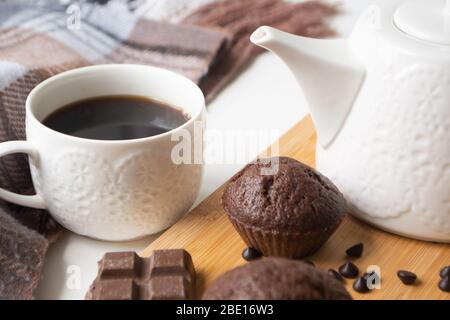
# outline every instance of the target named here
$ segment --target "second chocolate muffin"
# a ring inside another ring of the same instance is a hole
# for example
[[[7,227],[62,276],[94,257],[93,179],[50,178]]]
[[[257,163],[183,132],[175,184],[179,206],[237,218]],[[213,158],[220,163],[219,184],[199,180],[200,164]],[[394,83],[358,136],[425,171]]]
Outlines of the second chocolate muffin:
[[[226,186],[222,198],[222,204],[232,223],[248,246],[256,249],[266,256],[282,256],[292,258],[301,258],[312,254],[318,250],[337,228],[345,215],[346,206],[343,196],[331,181],[310,167],[296,160],[285,157],[279,157],[278,168],[272,175],[265,172],[271,164],[266,160],[259,160],[248,165],[233,177]],[[273,157],[270,161],[278,161]]]
[[[212,285],[208,287],[203,296],[203,300],[314,300],[348,300],[352,299],[342,283],[318,268],[313,267],[301,261],[297,261],[283,258],[265,258],[265,259],[248,263],[227,272],[214,281]]]

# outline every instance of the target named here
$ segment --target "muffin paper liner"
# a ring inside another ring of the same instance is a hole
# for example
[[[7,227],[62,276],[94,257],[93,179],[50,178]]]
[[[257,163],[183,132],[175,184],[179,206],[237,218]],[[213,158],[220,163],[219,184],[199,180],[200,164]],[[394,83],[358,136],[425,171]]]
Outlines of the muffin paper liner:
[[[341,221],[335,225],[323,230],[315,232],[301,233],[288,232],[266,231],[256,227],[245,225],[229,215],[228,216],[234,227],[247,245],[259,251],[265,256],[278,256],[290,258],[301,258],[309,256],[315,253],[328,239],[334,232],[340,224]]]

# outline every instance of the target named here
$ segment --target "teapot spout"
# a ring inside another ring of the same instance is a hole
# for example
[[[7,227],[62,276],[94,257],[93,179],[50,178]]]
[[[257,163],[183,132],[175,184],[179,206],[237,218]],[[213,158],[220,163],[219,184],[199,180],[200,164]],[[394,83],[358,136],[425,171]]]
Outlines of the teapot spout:
[[[253,43],[274,53],[282,59],[294,75],[302,89],[309,104],[312,118],[316,128],[319,143],[325,148],[330,145],[342,127],[361,88],[365,75],[365,70],[357,61],[346,39],[314,39],[294,35],[266,26],[262,26],[251,35],[250,39]]]

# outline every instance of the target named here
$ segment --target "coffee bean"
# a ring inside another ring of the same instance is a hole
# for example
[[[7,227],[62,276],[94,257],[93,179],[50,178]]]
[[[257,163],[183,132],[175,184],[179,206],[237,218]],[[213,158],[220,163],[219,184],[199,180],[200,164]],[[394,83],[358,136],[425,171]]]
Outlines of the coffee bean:
[[[253,248],[249,247],[245,249],[244,249],[242,253],[242,258],[248,261],[254,260],[260,258],[262,255],[259,251]]]
[[[445,266],[447,267],[442,268],[440,272],[440,276],[441,278],[450,277],[450,266]]]
[[[328,273],[331,277],[332,276],[339,281],[343,282],[344,280],[344,279],[341,274],[339,274],[336,270],[332,269],[328,269]]]
[[[449,276],[442,278],[439,282],[439,286],[440,290],[444,291],[445,292],[450,292],[450,277]]]
[[[363,243],[358,243],[351,247],[346,250],[346,252],[347,256],[355,258],[360,258],[363,252],[364,247]]]
[[[399,270],[397,273],[398,278],[402,281],[402,283],[406,285],[410,285],[414,284],[417,278],[417,275],[409,271],[403,270]]]
[[[339,267],[339,273],[343,276],[347,278],[355,278],[358,276],[359,272],[359,270],[357,266],[350,262],[347,262]]]
[[[353,289],[358,292],[361,293],[366,293],[370,291],[370,290],[367,284],[367,280],[363,277],[359,277],[353,284]]]

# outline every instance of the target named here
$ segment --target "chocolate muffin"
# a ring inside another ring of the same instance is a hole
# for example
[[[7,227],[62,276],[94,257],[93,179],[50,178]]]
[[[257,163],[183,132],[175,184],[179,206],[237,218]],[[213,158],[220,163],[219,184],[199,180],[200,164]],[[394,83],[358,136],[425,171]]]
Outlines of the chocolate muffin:
[[[305,164],[287,157],[281,157],[259,160],[249,164],[232,178],[226,185],[222,198],[222,205],[232,223],[248,246],[260,251],[264,256],[282,256],[290,258],[300,258],[313,254],[322,246],[337,228],[345,215],[346,206],[344,197],[330,180]],[[278,159],[278,169],[270,172],[269,167],[275,168]]]
[[[250,300],[348,300],[352,299],[350,295],[346,290],[342,283],[323,271],[301,261],[282,258],[265,258],[265,259],[252,262],[240,267],[238,267],[222,275],[207,289],[203,296],[203,300],[241,300],[245,299]]]

